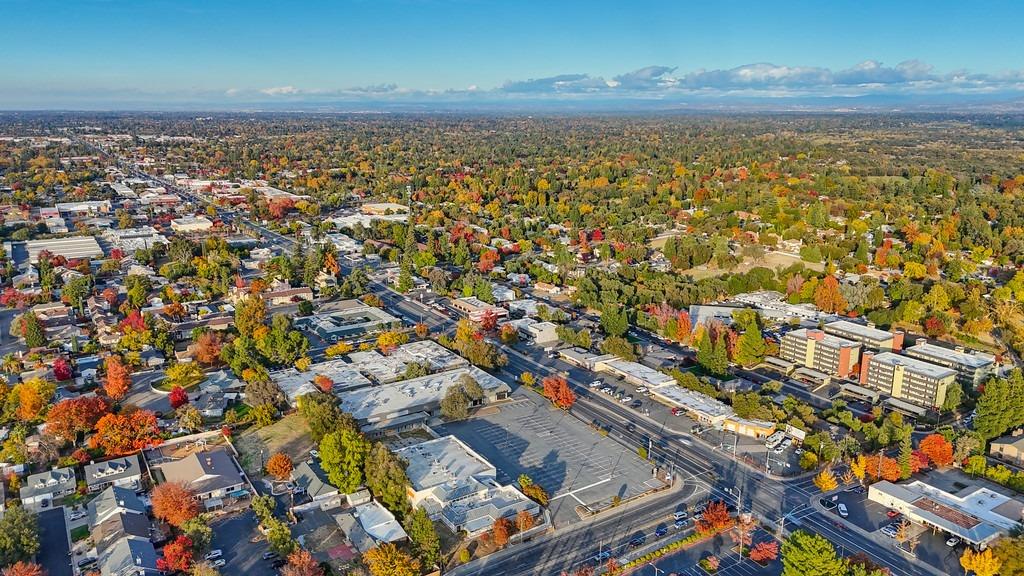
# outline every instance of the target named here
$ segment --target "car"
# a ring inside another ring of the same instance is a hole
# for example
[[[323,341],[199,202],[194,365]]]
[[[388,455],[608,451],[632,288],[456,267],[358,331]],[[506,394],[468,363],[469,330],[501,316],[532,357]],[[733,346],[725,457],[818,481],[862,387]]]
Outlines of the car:
[[[641,535],[632,539],[629,543],[631,547],[635,548],[643,545],[646,541],[646,535]]]
[[[633,396],[627,395],[620,398],[620,402],[625,404],[630,402],[633,400]]]
[[[961,539],[955,536],[948,539],[945,542],[948,547],[955,547],[961,543]]]
[[[631,423],[627,423],[625,427],[627,431],[631,432],[635,432],[636,431],[636,427],[634,423],[630,422]]]
[[[683,520],[685,520],[688,516],[687,512],[683,511],[676,511],[673,515],[674,520],[678,521]]]
[[[610,387],[607,386],[600,389],[601,392],[607,394],[611,394],[613,391],[614,390]]]
[[[849,512],[845,504],[839,502],[838,507],[838,512],[841,517],[846,518],[849,516]]]
[[[680,519],[675,521],[673,525],[676,529],[680,529],[684,527],[686,523],[686,519]]]
[[[83,510],[79,511],[70,512],[69,519],[73,521],[78,520],[87,516],[87,512]]]
[[[671,410],[671,414],[674,416],[680,416],[683,412],[677,407],[673,407]]]
[[[221,558],[216,560],[211,563],[212,568],[219,568],[225,566],[226,562],[227,561]]]
[[[659,538],[665,536],[668,532],[668,528],[663,526],[656,529],[655,534],[654,532],[655,537]]]
[[[214,560],[223,556],[223,553],[221,549],[215,549],[205,555],[205,560]]]
[[[272,552],[270,552],[269,551],[262,554],[262,559],[265,560],[271,560],[279,558],[279,554]]]
[[[88,557],[81,560],[76,565],[81,568],[82,567],[89,566],[97,561],[97,557]]]
[[[895,510],[891,509],[886,512],[886,513],[889,518],[895,518],[901,515],[901,513]]]
[[[887,525],[879,531],[888,537],[893,538],[897,535],[897,529],[891,525]]]
[[[602,550],[597,553],[594,558],[597,562],[601,562],[606,560],[611,557],[611,551],[607,550]]]
[[[636,388],[636,392],[641,393],[643,393],[648,390],[648,388],[644,386],[640,386]]]
[[[593,380],[589,385],[590,388],[595,388],[599,387],[604,383],[600,380]]]
[[[320,454],[318,450],[314,449],[312,450],[310,450],[309,454],[314,458],[319,458],[320,456]]]

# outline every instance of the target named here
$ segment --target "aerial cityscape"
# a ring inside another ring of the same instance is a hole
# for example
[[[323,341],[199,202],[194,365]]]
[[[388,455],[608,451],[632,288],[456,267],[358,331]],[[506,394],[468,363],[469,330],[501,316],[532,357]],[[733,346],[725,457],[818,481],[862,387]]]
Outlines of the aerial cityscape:
[[[1012,3],[753,3],[403,1],[318,3],[8,1],[0,86],[0,576],[1024,576],[1024,36],[992,28],[1024,20],[1024,8]]]

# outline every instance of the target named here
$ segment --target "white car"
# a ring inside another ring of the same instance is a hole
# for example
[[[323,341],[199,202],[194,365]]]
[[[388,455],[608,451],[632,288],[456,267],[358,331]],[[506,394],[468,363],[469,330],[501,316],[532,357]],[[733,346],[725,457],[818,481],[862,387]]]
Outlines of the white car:
[[[73,521],[83,518],[87,515],[87,511],[75,511],[70,513],[69,519]]]
[[[957,537],[950,537],[950,538],[946,540],[945,544],[949,547],[956,547],[961,541],[961,539]]]
[[[647,391],[649,389],[648,388],[644,386],[640,386],[635,390],[639,393],[643,393]]]
[[[622,403],[628,403],[632,401],[633,400],[632,396],[628,395],[625,396],[620,399],[621,404]]]
[[[211,564],[213,568],[218,568],[222,567],[226,565],[226,561],[223,559],[218,559],[214,561]]]
[[[898,531],[890,525],[887,525],[880,530],[882,533],[891,538],[895,537]]]
[[[838,512],[841,517],[846,518],[848,517],[849,513],[847,508],[845,504],[841,503],[839,503],[837,509],[838,507]]]
[[[596,388],[602,385],[604,383],[600,380],[593,380],[589,385],[590,388]]]
[[[223,553],[221,549],[215,549],[205,555],[205,560],[214,560],[222,557]]]

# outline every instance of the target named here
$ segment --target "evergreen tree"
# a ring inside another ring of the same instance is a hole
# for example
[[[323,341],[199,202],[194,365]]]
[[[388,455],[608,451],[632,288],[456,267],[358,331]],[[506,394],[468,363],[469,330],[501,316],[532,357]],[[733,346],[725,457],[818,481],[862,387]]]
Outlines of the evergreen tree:
[[[1011,399],[1009,395],[1010,386],[1006,379],[998,378],[992,378],[988,382],[977,404],[974,426],[975,431],[985,440],[989,440],[998,437],[1010,427],[1011,405]]]
[[[912,470],[911,466],[912,450],[911,438],[909,434],[903,437],[900,442],[899,462],[900,470],[900,480],[906,480],[911,476]]]
[[[707,367],[711,373],[717,376],[723,376],[727,374],[729,364],[727,347],[724,335],[720,335],[714,344],[711,357],[711,364]]]
[[[419,507],[407,517],[406,530],[414,545],[417,555],[424,566],[430,567],[435,565],[440,557],[440,541],[432,521],[423,507]]]
[[[701,330],[701,333],[697,341],[697,363],[702,367],[709,370],[712,363],[713,352],[714,346],[710,337],[709,331],[705,330]]]
[[[747,328],[739,338],[737,342],[737,346],[734,354],[734,358],[737,363],[748,367],[760,363],[764,359],[767,349],[764,339],[760,331],[756,326]]]
[[[45,330],[40,320],[32,311],[28,311],[23,316],[22,334],[26,345],[29,349],[40,347],[46,345],[47,341],[45,334]]]

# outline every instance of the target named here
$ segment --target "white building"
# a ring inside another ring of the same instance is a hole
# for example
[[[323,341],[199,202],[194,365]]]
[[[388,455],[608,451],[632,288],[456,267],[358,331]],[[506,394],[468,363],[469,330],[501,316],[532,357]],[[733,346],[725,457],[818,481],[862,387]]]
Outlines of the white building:
[[[213,227],[213,222],[204,216],[198,216],[191,215],[173,219],[171,225],[172,230],[179,233],[190,233],[201,232],[209,230]]]

